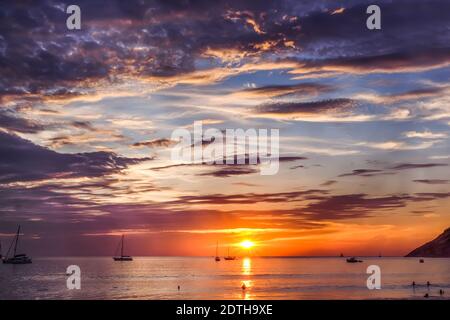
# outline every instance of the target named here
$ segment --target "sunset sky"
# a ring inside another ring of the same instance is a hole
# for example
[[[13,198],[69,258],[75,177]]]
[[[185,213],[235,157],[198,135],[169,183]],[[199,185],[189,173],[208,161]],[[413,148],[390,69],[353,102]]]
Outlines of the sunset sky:
[[[450,227],[450,1],[296,1],[292,0],[180,1],[61,1],[45,0],[41,1],[1,1],[0,6],[0,237],[4,252],[19,223],[23,229],[21,248],[31,256],[113,255],[121,234],[126,234],[127,255],[214,255],[217,240],[223,256],[229,246],[235,255],[247,254],[247,250],[238,244],[247,239],[255,244],[250,253],[256,255],[403,255]],[[170,159],[172,131],[178,128],[192,129],[194,121],[203,121],[204,128],[280,129],[280,171],[276,176],[261,176],[257,165],[178,165]],[[382,30],[366,29],[366,6],[376,3],[382,10]],[[81,30],[67,30],[65,8],[72,3],[81,7]]]

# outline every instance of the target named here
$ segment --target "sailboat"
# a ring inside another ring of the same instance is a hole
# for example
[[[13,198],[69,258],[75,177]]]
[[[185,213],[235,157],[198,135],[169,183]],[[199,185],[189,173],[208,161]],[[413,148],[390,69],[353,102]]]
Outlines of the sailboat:
[[[16,235],[9,248],[7,252],[5,257],[3,259],[3,263],[6,264],[27,264],[32,263],[32,259],[25,254],[17,254],[17,249],[19,240],[20,230],[21,228],[19,224],[18,229]],[[9,253],[14,245],[13,256],[9,258]]]
[[[234,260],[237,258],[234,256],[230,256],[230,249],[228,246],[228,255],[223,258],[226,260]]]
[[[120,256],[115,256],[113,257],[114,261],[133,261],[133,258],[130,256],[124,255],[124,235],[122,235],[120,243],[121,248],[121,252]]]
[[[217,240],[216,247],[216,252],[215,261],[218,262],[221,260],[218,254],[218,242]]]

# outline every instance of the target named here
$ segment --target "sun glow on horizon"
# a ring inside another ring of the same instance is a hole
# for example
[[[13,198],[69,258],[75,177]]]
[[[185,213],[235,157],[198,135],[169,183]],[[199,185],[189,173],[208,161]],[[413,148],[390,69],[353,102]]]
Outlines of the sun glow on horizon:
[[[255,246],[254,242],[253,242],[249,240],[243,240],[243,241],[239,243],[239,246],[243,248],[248,250],[249,249],[250,249]]]

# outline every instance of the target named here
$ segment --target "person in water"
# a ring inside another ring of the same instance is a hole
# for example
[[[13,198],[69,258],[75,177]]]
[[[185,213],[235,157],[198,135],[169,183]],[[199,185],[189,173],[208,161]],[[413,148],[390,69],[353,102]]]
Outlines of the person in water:
[[[241,287],[243,289],[241,290],[246,290],[246,286],[244,282]]]
[[[440,289],[439,292],[440,296],[443,296],[444,292],[444,290]]]
[[[427,288],[431,287],[430,286],[430,282],[428,280],[427,282]]]

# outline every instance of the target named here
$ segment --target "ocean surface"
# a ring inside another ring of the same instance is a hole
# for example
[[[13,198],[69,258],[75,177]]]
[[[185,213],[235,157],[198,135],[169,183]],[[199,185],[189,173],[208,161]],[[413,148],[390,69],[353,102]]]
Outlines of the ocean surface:
[[[25,265],[10,265],[0,264],[0,299],[423,299],[427,292],[431,299],[450,299],[450,259],[426,258],[424,263],[419,263],[419,258],[364,258],[362,263],[349,264],[342,258],[243,258],[236,260],[215,262],[212,257],[135,257],[133,262],[114,262],[111,258],[101,257],[68,257],[64,258],[33,258],[33,264]],[[81,290],[68,290],[66,283],[67,279],[66,268],[70,265],[78,265],[81,269]],[[378,265],[381,269],[381,290],[369,290],[366,285],[367,277],[366,270],[369,265]],[[443,296],[439,296],[439,288],[445,291]],[[246,283],[246,290],[241,289],[242,283]],[[411,285],[413,281],[417,282],[414,290]],[[431,283],[430,287],[425,286],[427,281]]]

